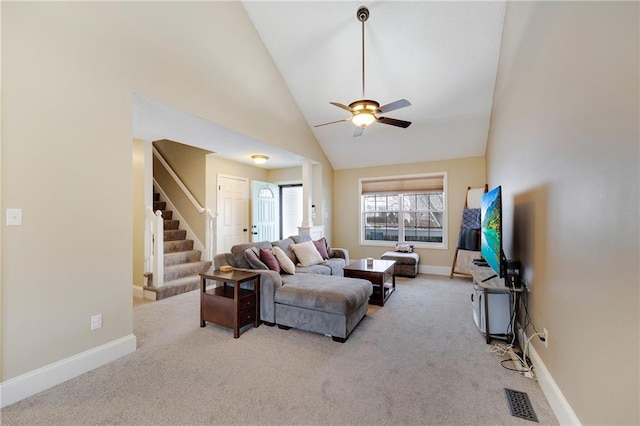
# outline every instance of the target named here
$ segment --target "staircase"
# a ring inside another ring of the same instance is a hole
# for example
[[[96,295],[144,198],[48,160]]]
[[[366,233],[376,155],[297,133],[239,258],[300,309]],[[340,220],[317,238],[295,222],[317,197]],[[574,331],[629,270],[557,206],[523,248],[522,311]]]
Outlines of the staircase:
[[[162,286],[157,288],[152,286],[152,277],[149,273],[147,284],[143,289],[156,293],[155,301],[194,290],[199,288],[200,278],[199,274],[208,270],[212,266],[212,261],[201,261],[201,252],[193,249],[195,241],[186,239],[186,230],[179,229],[181,221],[172,219],[173,212],[166,209],[166,202],[159,200],[160,194],[154,192],[154,200],[153,211],[161,210],[164,226],[164,282]]]

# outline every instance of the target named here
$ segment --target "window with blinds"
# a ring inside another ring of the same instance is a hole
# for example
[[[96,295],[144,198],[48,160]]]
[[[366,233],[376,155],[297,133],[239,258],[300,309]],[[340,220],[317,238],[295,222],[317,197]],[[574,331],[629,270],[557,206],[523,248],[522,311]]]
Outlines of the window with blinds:
[[[361,197],[361,242],[385,245],[400,243],[408,243],[424,247],[446,247],[446,205],[445,201],[446,173],[431,174],[364,179],[360,179]]]

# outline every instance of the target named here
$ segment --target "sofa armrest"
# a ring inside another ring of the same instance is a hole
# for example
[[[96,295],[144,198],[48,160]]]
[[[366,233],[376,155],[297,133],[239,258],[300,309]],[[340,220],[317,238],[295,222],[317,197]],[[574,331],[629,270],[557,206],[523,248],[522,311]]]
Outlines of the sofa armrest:
[[[227,266],[225,265],[233,266],[232,261],[233,257],[231,253],[223,253],[219,254],[214,255],[213,264],[214,269],[218,269],[222,266]]]
[[[241,268],[234,268],[237,270],[252,272],[256,272],[260,274],[260,320],[271,323],[275,323],[275,291],[282,286],[282,280],[280,274],[271,270],[264,270]]]
[[[337,248],[333,247],[331,248],[332,252],[330,257],[335,258],[341,258],[345,259],[345,266],[349,265],[349,253],[347,249],[341,248]]]

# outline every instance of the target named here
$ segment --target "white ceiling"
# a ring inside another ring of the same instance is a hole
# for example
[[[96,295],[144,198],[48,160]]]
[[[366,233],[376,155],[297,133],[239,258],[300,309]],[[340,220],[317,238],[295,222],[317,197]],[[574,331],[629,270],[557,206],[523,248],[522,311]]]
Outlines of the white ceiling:
[[[397,2],[303,1],[291,2],[245,1],[243,5],[310,126],[349,117],[349,113],[328,103],[332,101],[347,104],[362,98],[361,39],[361,25],[356,16],[357,9],[364,4],[370,9],[370,16],[365,25],[365,96],[383,105],[405,97],[412,106],[384,114],[390,117],[413,122],[407,129],[376,123],[367,128],[361,137],[353,138],[354,125],[348,121],[312,129],[334,168],[338,169],[428,161],[484,155],[495,83],[506,2],[443,2],[421,1]]]
[[[465,2],[443,1],[376,2],[326,1],[244,1],[243,5],[313,132],[334,168],[339,169],[431,161],[484,155],[495,83],[506,3],[477,1]],[[262,153],[271,157],[265,168],[291,167],[301,164],[302,157],[233,132],[215,124],[137,95],[134,99],[134,136],[146,140],[170,139],[216,152],[219,156],[250,164],[249,154]],[[365,96],[383,105],[405,97],[412,105],[383,115],[412,122],[407,129],[376,123],[365,129],[363,136],[353,138],[354,124],[346,122],[315,128],[314,125],[347,118],[348,112],[329,104],[330,101],[347,104],[362,98],[361,39],[361,24],[356,17],[356,11],[362,4],[369,8],[370,16],[365,25]]]

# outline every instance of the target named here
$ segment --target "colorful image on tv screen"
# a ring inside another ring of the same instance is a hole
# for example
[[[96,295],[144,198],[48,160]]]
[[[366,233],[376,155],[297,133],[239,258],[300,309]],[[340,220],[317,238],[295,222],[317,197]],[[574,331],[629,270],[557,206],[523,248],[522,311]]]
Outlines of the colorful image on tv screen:
[[[501,277],[501,251],[502,247],[501,236],[501,187],[498,187],[483,195],[481,202],[481,255],[496,273]]]

